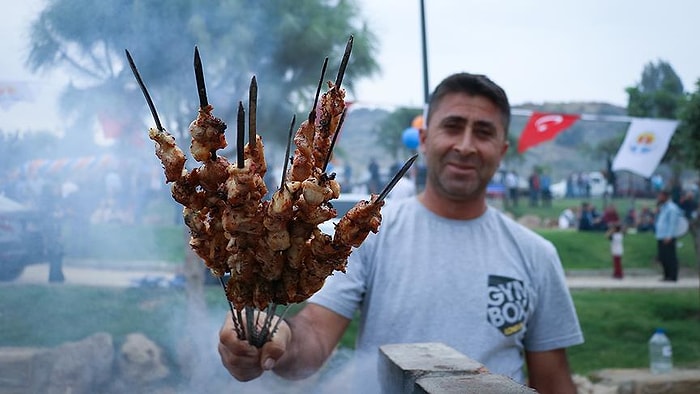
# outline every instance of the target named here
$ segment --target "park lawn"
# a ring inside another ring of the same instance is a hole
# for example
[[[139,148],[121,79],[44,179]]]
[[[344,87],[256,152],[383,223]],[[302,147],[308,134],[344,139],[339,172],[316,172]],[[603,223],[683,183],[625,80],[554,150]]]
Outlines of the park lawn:
[[[585,338],[585,344],[569,348],[568,353],[572,369],[575,373],[584,374],[604,368],[648,368],[648,350],[647,343],[655,328],[665,328],[672,342],[674,364],[679,367],[700,368],[700,331],[698,327],[700,320],[700,300],[697,289],[692,290],[624,291],[573,291],[572,295]]]
[[[581,232],[574,230],[540,229],[536,231],[555,245],[560,256],[565,271],[611,269],[612,265],[609,241],[602,232]],[[624,238],[624,254],[622,259],[624,268],[647,269],[655,269],[660,266],[655,262],[657,244],[653,233],[645,232],[646,233],[626,234]],[[696,269],[697,265],[692,236],[688,234],[678,240],[678,257],[680,266],[690,269]]]
[[[56,346],[66,341],[77,341],[99,331],[110,333],[114,337],[115,345],[119,345],[127,334],[141,331],[164,348],[168,358],[172,358],[185,333],[187,304],[184,291],[177,289],[151,288],[100,288],[64,285],[56,286],[9,285],[0,286],[0,346]],[[700,367],[700,331],[698,327],[700,312],[698,289],[662,291],[574,291],[572,295],[586,339],[585,344],[571,348],[569,352],[572,369],[575,373],[583,374],[603,368],[642,368],[647,366],[647,351],[646,342],[656,327],[666,327],[674,347],[674,362],[679,366]],[[205,294],[206,316],[215,324],[220,324],[228,309],[220,288],[208,285]],[[352,348],[357,334],[358,319],[354,319],[341,341],[341,346]]]
[[[63,237],[65,246],[66,258],[83,259],[98,261],[163,261],[179,264],[184,261],[187,244],[188,233],[184,225],[165,224],[163,219],[157,224],[96,224],[79,227],[64,226]],[[543,228],[535,230],[555,245],[560,255],[565,270],[590,269],[598,270],[610,268],[609,242],[602,232],[579,232],[575,230],[562,230],[554,228]],[[625,238],[625,253],[622,264],[627,268],[655,268],[656,243],[651,233],[628,234]],[[528,207],[525,200],[521,201],[519,207],[510,211],[516,218],[525,215],[535,215],[555,221],[562,209],[580,206],[582,199],[554,199],[551,207]],[[691,236],[687,235],[679,241],[679,259],[682,267],[696,267],[695,253]],[[588,200],[602,208],[605,203],[615,203],[621,215],[631,205],[639,206],[652,204],[652,200],[631,200],[627,199],[603,200],[599,198]],[[170,205],[156,205],[150,209],[173,210]]]

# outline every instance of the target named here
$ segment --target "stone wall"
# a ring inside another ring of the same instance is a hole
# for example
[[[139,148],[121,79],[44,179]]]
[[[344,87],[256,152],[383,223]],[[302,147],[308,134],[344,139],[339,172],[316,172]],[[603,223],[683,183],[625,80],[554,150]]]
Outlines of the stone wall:
[[[79,341],[68,342],[54,348],[2,348],[0,352],[0,394],[42,394],[69,393],[73,394],[158,392],[159,383],[169,375],[169,368],[163,363],[161,349],[154,343],[143,335],[138,333],[128,335],[119,350],[115,351],[111,335],[104,333],[98,333]]]

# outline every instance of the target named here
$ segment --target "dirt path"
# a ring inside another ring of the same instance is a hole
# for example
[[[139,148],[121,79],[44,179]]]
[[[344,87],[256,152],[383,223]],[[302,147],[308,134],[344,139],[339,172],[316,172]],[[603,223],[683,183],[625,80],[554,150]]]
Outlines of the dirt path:
[[[134,286],[140,281],[145,279],[157,283],[164,283],[173,279],[175,275],[173,272],[161,271],[135,270],[122,270],[90,268],[86,267],[64,266],[63,271],[66,284],[101,286],[108,286],[123,287]],[[11,283],[28,284],[44,284],[48,283],[48,274],[49,268],[47,264],[39,264],[27,267],[21,276]]]

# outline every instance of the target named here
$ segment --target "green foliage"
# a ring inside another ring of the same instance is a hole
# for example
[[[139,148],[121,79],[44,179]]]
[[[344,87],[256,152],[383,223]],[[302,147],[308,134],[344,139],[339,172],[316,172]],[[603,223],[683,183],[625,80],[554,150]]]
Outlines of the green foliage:
[[[550,230],[543,229],[536,231],[554,244],[560,256],[565,270],[572,271],[584,269],[591,270],[612,270],[609,241],[603,232],[589,232]],[[625,252],[622,260],[624,269],[661,269],[655,262],[656,252],[656,242],[653,233],[646,233],[626,234],[624,241]],[[694,249],[692,235],[688,234],[679,240],[681,247],[677,250],[680,267],[694,268],[696,254]]]
[[[628,108],[628,115],[633,116],[675,119],[684,100],[684,91],[682,82],[669,63],[660,60],[655,64],[651,62],[645,65],[640,82],[635,86],[626,89],[629,97]]]
[[[686,99],[682,82],[669,63],[660,60],[655,64],[651,62],[645,65],[640,81],[636,86],[626,88],[629,97],[628,106],[628,115],[639,117],[677,119]],[[662,161],[663,163],[677,162],[678,138],[674,135]]]
[[[377,143],[383,147],[393,157],[397,159],[408,156],[408,149],[403,145],[402,138],[402,134],[405,129],[411,126],[413,120],[416,116],[421,115],[421,109],[401,107],[387,115],[374,130],[373,134],[377,136]]]
[[[666,329],[672,342],[675,366],[698,367],[700,363],[700,332],[697,328],[698,322],[698,307],[697,290],[685,290],[681,291],[576,291],[572,294],[586,342],[582,345],[573,347],[568,350],[571,367],[575,373],[584,374],[604,368],[648,368],[648,351],[647,342],[656,327],[662,327]]]
[[[189,234],[183,226],[159,226],[127,225],[115,223],[89,225],[90,231],[85,231],[84,227],[64,226],[63,235],[66,253],[69,258],[116,261],[154,261],[183,262]]]
[[[688,100],[681,113],[681,124],[674,137],[672,142],[677,146],[677,150],[687,165],[696,170],[700,170],[700,79],[696,83],[696,90],[688,96]]]
[[[259,82],[258,126],[268,137],[267,142],[277,142],[284,147],[289,121],[295,112],[309,113],[324,57],[330,57],[326,80],[333,80],[349,36],[354,34],[354,47],[342,86],[351,90],[357,77],[372,77],[378,69],[374,56],[376,39],[360,18],[358,3],[353,0],[329,1],[325,0],[275,1],[250,3],[242,0],[221,2],[209,0],[142,1],[136,0],[104,3],[82,0],[56,0],[49,3],[32,25],[31,45],[27,63],[34,71],[66,68],[77,81],[69,86],[63,96],[67,108],[72,110],[74,127],[71,132],[76,133],[100,115],[112,119],[118,119],[125,135],[119,140],[128,142],[135,135],[143,136],[148,111],[124,57],[124,49],[130,50],[145,82],[148,86],[166,128],[171,129],[175,135],[182,134],[193,118],[198,104],[192,65],[194,47],[198,46],[202,57],[210,102],[215,108],[215,115],[231,123],[236,119],[238,100],[246,103],[250,80],[254,74]]]

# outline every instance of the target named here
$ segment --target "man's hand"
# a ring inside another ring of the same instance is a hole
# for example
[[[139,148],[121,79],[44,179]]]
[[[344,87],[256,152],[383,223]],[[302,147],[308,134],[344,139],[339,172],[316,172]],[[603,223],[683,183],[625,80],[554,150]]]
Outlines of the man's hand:
[[[260,350],[246,341],[238,339],[233,324],[230,311],[220,332],[220,341],[218,348],[222,363],[232,376],[238,380],[245,382],[259,377],[264,371],[272,369],[285,352],[291,340],[291,330],[285,321],[281,322],[272,338]],[[276,324],[277,318],[273,321],[272,326]],[[260,320],[265,319],[262,315]],[[245,320],[242,325],[246,325]]]

